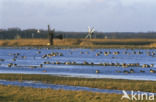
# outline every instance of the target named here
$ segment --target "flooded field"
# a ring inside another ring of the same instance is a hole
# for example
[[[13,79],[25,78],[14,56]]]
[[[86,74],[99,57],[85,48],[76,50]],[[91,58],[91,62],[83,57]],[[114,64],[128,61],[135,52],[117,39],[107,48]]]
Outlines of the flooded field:
[[[90,49],[72,48],[66,49],[68,48],[55,48],[51,49],[43,48],[30,48],[26,47],[20,48],[12,48],[6,47],[4,48],[0,48],[0,73],[14,73],[35,74],[45,74],[63,76],[79,77],[94,78],[107,78],[120,79],[141,80],[151,80],[156,81],[156,50],[154,49]]]

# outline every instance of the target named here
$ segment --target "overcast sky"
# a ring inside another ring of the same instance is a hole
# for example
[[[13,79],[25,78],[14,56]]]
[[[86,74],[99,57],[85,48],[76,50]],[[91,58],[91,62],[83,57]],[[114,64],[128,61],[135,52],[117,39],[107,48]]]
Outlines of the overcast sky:
[[[47,29],[47,25],[50,24],[52,28],[53,27],[58,31],[87,31],[87,27],[90,26],[94,26],[96,30],[96,31],[111,32],[139,32],[156,31],[156,0],[0,0],[0,28],[20,27],[20,28],[24,29],[31,28]]]

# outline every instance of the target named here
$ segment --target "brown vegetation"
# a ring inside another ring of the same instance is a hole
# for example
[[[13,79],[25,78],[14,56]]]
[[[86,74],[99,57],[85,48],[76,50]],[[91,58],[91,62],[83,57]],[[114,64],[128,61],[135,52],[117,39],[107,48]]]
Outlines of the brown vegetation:
[[[11,85],[7,86],[0,85],[0,102],[131,102],[127,99],[121,100],[122,95],[115,94],[97,93],[82,91],[74,91],[56,90],[49,89],[31,88],[25,87],[9,86]],[[143,100],[140,102],[149,102],[144,100]],[[133,102],[135,102],[134,100]],[[137,100],[136,102],[138,102]]]
[[[59,46],[76,47],[82,47],[99,48],[156,48],[156,40],[154,39],[64,39],[62,40],[58,39],[54,39],[54,46]],[[0,46],[47,46],[48,44],[48,40],[46,39],[18,39],[16,40],[0,40]]]
[[[22,87],[4,86],[0,85],[1,95],[0,93],[0,98],[1,102],[105,102],[113,102],[112,100],[115,102],[116,99],[119,100],[121,95],[109,94],[93,93],[89,92],[77,91],[70,91],[58,90],[44,89],[26,88]],[[115,101],[114,99],[115,97]],[[112,95],[112,98],[111,97]],[[106,100],[108,101],[105,101]]]
[[[108,89],[125,90],[132,90],[139,91],[152,92],[156,92],[156,82],[154,81],[143,81],[127,80],[111,79],[103,79],[87,78],[80,78],[66,77],[62,77],[47,75],[34,75],[18,74],[0,74],[0,79],[3,80],[17,80],[21,81],[23,80],[40,81],[46,83],[58,84],[65,85],[80,86],[84,86],[93,88]]]

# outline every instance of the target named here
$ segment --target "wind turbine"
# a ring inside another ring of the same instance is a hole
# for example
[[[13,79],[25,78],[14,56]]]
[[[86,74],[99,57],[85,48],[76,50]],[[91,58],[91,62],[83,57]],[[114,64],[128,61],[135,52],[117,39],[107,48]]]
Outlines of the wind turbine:
[[[90,28],[88,25],[88,35],[84,38],[88,38],[92,39],[92,37],[95,31],[94,27]]]
[[[40,33],[40,30],[38,28],[37,33]]]

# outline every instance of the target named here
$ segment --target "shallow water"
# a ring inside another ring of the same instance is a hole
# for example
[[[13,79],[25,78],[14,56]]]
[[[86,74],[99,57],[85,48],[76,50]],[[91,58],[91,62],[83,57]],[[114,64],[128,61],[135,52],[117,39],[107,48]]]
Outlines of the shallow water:
[[[96,65],[92,66],[86,65],[64,65],[44,64],[43,63],[49,61],[50,63],[58,61],[62,63],[65,62],[73,62],[82,63],[85,61],[90,62],[88,63],[94,62],[95,64],[104,63],[140,63],[140,65],[147,64],[153,64],[156,66],[156,56],[154,55],[152,56],[147,54],[154,52],[155,54],[156,50],[154,49],[137,49],[133,50],[129,49],[79,49],[81,48],[73,49],[48,49],[48,50],[44,48],[40,49],[34,48],[27,49],[29,48],[0,48],[0,59],[4,59],[6,61],[0,61],[0,73],[14,73],[35,74],[43,74],[58,75],[62,75],[74,77],[98,78],[107,78],[120,79],[141,80],[149,80],[156,81],[156,73],[152,73],[151,74],[150,69],[156,70],[156,67],[148,68],[136,67],[125,68],[113,66],[100,66]],[[54,52],[62,53],[64,55],[62,56],[53,56],[49,58],[42,58],[43,55]],[[129,70],[132,69],[136,72],[127,74],[122,72],[125,70]],[[38,65],[43,64],[43,66],[43,68],[30,68],[30,66],[40,66]],[[10,68],[8,66],[9,63],[17,64],[18,66],[19,67],[14,66]],[[16,61],[11,60],[15,57],[14,53],[18,53],[21,55],[17,56]],[[112,53],[106,56],[103,54],[106,50]],[[117,51],[121,53],[118,55],[114,55],[113,52]],[[134,54],[134,50],[137,53],[140,51],[143,54]],[[103,53],[96,57],[96,53],[100,53],[98,52],[102,52]],[[96,70],[100,70],[100,73],[96,74]],[[141,73],[140,70],[145,71],[145,73]],[[26,58],[25,59],[20,56],[26,56]],[[120,71],[123,73],[118,73],[115,71]],[[125,55],[124,52],[128,52]],[[39,51],[42,53],[37,53]]]

